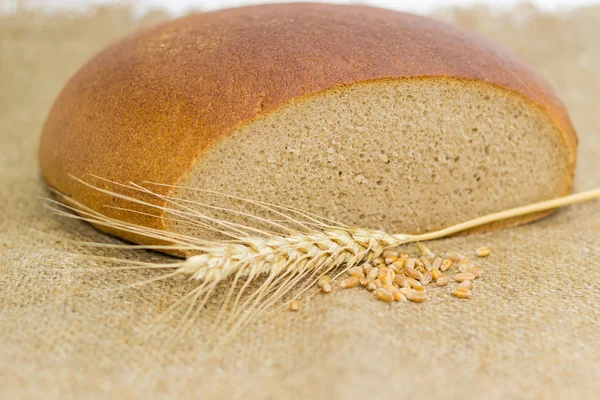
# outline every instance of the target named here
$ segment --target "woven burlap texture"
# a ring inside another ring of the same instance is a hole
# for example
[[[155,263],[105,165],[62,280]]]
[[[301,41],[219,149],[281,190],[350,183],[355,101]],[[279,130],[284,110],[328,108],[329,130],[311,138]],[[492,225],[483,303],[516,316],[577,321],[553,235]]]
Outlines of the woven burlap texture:
[[[266,317],[238,335],[216,354],[210,356],[202,344],[217,306],[211,303],[182,341],[163,355],[164,343],[174,334],[175,323],[165,324],[147,341],[139,337],[160,312],[194,286],[182,280],[170,280],[132,289],[113,289],[154,275],[148,272],[89,270],[90,262],[68,253],[87,251],[54,237],[96,241],[112,240],[83,223],[52,216],[38,196],[50,196],[37,168],[37,146],[42,123],[59,89],[84,61],[110,41],[144,24],[164,17],[156,14],[134,23],[124,10],[104,9],[88,16],[22,14],[0,18],[0,399],[33,398],[341,398],[463,398],[489,399],[526,398],[597,398],[600,388],[600,202],[596,201],[567,208],[536,223],[489,234],[452,238],[430,244],[435,251],[455,250],[470,254],[481,245],[489,245],[494,253],[481,263],[486,275],[478,281],[471,301],[455,300],[447,290],[436,290],[426,304],[383,304],[364,290],[349,290],[313,297],[298,313],[282,312]],[[526,5],[505,14],[491,13],[482,8],[440,13],[436,16],[475,28],[511,48],[537,67],[551,82],[566,103],[581,139],[576,183],[576,191],[600,186],[600,76],[599,7],[547,16]],[[135,256],[123,250],[118,255]]]

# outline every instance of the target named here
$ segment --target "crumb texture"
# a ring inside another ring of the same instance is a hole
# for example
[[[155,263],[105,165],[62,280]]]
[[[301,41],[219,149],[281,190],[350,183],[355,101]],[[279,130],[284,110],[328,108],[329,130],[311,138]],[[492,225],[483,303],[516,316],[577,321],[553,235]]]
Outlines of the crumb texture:
[[[567,149],[560,133],[544,113],[529,101],[511,92],[481,83],[444,79],[410,79],[361,84],[329,91],[309,99],[297,102],[272,114],[241,127],[201,155],[194,173],[182,184],[280,204],[290,205],[352,225],[398,232],[416,233],[433,230],[489,213],[564,194],[569,191],[570,177]],[[199,192],[182,191],[177,197],[199,199]]]

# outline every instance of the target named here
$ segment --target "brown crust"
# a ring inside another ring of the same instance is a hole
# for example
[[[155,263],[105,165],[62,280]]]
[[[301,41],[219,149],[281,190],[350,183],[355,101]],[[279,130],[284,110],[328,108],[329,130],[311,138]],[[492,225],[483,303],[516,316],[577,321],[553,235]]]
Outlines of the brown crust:
[[[542,108],[560,130],[570,154],[570,188],[575,167],[577,137],[564,106],[544,80],[515,55],[475,33],[426,18],[372,7],[297,3],[246,7],[194,15],[166,23],[126,38],[102,51],[73,76],[57,99],[44,125],[40,149],[40,167],[50,186],[90,207],[116,218],[164,229],[161,213],[156,211],[157,218],[143,218],[138,215],[102,207],[120,202],[69,179],[69,174],[81,177],[93,174],[117,181],[177,183],[191,171],[202,152],[236,127],[290,103],[332,88],[373,80],[438,77],[475,80],[519,93]],[[138,237],[120,234],[125,238],[138,242]],[[161,187],[162,193],[167,194],[169,188]]]

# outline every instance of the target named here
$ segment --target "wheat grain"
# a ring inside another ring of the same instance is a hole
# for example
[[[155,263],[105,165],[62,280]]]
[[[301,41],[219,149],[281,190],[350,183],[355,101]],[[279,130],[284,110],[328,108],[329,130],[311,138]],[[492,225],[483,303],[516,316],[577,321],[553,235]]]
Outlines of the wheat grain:
[[[468,288],[462,287],[458,287],[453,293],[454,296],[465,299],[469,298],[471,296],[471,292]]]
[[[325,284],[321,285],[321,291],[324,293],[330,293],[332,290],[332,288],[330,284],[328,283],[323,283]]]
[[[363,271],[362,267],[353,267],[348,270],[347,273],[349,276],[359,278],[357,279],[365,278],[365,275]]]
[[[383,285],[388,285],[392,283],[392,281],[387,274],[383,274],[379,279]]]
[[[379,266],[378,268],[378,272],[384,274],[388,272],[389,270],[390,269],[386,266]]]
[[[368,273],[367,275],[367,279],[370,281],[377,279],[378,275],[379,272],[377,268],[371,268]]]
[[[407,278],[399,274],[394,277],[394,283],[400,287],[406,287],[410,286],[408,281]]]
[[[386,302],[392,302],[393,300],[393,296],[389,291],[384,288],[380,288],[375,291],[375,296],[376,296],[378,300]]]
[[[395,301],[400,302],[404,302],[408,301],[405,295],[399,290],[398,290],[393,293],[393,297]]]
[[[391,293],[393,293],[399,289],[395,286],[391,284],[387,284],[389,285],[384,285],[383,288]]]
[[[448,284],[450,279],[449,278],[447,275],[442,275],[435,280],[437,286],[444,286]]]
[[[420,281],[423,286],[427,286],[432,280],[432,273],[428,271],[421,277]]]
[[[405,273],[408,277],[419,280],[422,279],[423,275],[423,274],[415,269],[410,267],[406,267],[405,269]]]
[[[473,290],[473,285],[472,281],[469,280],[465,280],[459,284],[459,287],[462,288],[466,288],[470,290]]]
[[[392,269],[390,269],[387,274],[387,275],[391,281],[392,280],[395,278],[396,274],[396,272]]]
[[[452,267],[453,261],[449,259],[444,259],[440,267],[440,270],[443,272],[445,272]]]
[[[458,282],[462,282],[466,280],[470,280],[471,281],[475,279],[475,276],[472,274],[468,272],[460,272],[454,276],[454,280]]]
[[[340,282],[340,287],[345,289],[357,287],[360,283],[359,279],[355,277],[348,277]]]
[[[419,280],[417,280],[411,277],[407,277],[407,279],[411,288],[414,289],[420,287],[422,287],[422,285]]]
[[[322,275],[322,276],[318,278],[317,283],[320,286],[324,286],[322,285],[327,284],[331,282],[331,277],[328,275]]]
[[[332,278],[328,275],[323,275],[318,278],[317,283],[323,293],[330,293],[332,289],[330,283]]]
[[[420,259],[421,262],[426,271],[431,271],[433,268],[432,264],[428,258],[424,256],[423,255]]]
[[[484,246],[477,249],[476,250],[476,256],[479,257],[487,257],[491,252],[490,248],[486,246]]]
[[[388,265],[393,264],[397,259],[397,257],[393,256],[389,256],[385,258],[385,264]]]
[[[426,293],[421,291],[413,291],[415,290],[408,292],[407,296],[406,294],[407,299],[413,302],[421,303],[425,301],[427,297]]]

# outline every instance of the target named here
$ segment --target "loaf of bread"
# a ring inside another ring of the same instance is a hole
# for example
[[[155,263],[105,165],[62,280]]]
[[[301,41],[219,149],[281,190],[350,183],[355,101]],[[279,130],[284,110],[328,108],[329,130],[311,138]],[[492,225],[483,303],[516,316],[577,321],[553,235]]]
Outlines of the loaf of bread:
[[[40,166],[49,186],[82,204],[118,220],[185,234],[197,228],[174,220],[158,207],[139,213],[120,208],[144,208],[89,187],[71,178],[97,176],[118,182],[156,182],[155,193],[199,202],[204,192],[184,189],[175,186],[201,188],[289,206],[335,219],[349,225],[407,233],[426,232],[492,212],[570,193],[576,161],[577,137],[564,106],[546,82],[520,58],[476,33],[423,17],[370,7],[317,4],[281,4],[238,8],[187,16],[132,35],[101,51],[72,77],[57,99],[44,125],[40,150]],[[156,240],[108,228],[107,230],[131,241],[152,243]],[[95,184],[115,191],[110,182],[99,180]],[[158,206],[166,204],[165,198],[153,199]]]

